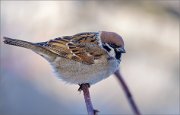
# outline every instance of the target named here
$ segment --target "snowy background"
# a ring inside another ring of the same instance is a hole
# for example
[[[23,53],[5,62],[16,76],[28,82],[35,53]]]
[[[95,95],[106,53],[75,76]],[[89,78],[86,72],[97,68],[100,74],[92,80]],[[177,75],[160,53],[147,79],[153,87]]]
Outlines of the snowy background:
[[[48,62],[40,56],[29,50],[3,44],[2,36],[5,36],[35,42],[46,41],[60,36],[71,35],[81,32],[87,32],[103,30],[116,32],[124,38],[125,46],[127,53],[122,56],[121,71],[142,113],[150,115],[175,115],[180,114],[179,109],[179,36],[179,20],[180,16],[179,7],[180,2],[176,0],[169,1],[163,0],[144,1],[138,0],[133,2],[127,1],[87,1],[89,2],[78,1],[1,1],[1,43],[0,52],[1,50],[0,60],[0,115],[74,115],[87,114],[83,94],[77,91],[79,85],[69,85],[57,78],[54,74]],[[92,100],[94,107],[100,111],[100,115],[124,114],[129,115],[133,113],[127,101],[124,93],[118,82],[114,76],[110,77],[90,87]]]

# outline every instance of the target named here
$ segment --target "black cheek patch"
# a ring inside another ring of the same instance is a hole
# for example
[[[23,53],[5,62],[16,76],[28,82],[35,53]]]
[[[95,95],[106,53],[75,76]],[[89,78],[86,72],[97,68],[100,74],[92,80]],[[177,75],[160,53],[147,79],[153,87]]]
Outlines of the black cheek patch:
[[[109,53],[111,50],[108,46],[104,45],[103,44],[103,48],[107,50]]]

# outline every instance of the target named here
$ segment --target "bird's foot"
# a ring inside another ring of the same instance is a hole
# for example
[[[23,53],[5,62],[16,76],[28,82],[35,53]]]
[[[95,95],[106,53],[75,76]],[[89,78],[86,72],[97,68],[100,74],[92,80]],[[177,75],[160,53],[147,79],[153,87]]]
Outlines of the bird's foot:
[[[89,83],[82,83],[84,84],[79,84],[78,92],[79,91],[80,93],[83,89],[83,85],[87,86],[89,89],[90,85]]]
[[[94,115],[98,115],[98,113],[99,111],[94,109]]]

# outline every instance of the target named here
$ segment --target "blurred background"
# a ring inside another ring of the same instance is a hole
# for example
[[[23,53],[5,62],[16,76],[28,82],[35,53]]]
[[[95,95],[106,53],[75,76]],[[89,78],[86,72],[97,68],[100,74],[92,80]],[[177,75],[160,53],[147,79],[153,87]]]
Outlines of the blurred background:
[[[180,2],[177,0],[161,0],[145,1],[137,0],[135,1],[62,1],[1,1],[1,45],[0,49],[1,53],[0,58],[0,115],[74,115],[87,114],[82,91],[80,94],[77,90],[79,85],[71,85],[64,82],[56,77],[47,61],[40,56],[27,49],[5,45],[3,43],[2,37],[5,36],[35,42],[46,41],[60,36],[71,35],[81,32],[87,32],[104,30],[118,32],[124,39],[127,53],[122,56],[121,68],[121,72],[131,91],[142,113],[150,115],[179,115],[179,66],[179,34]],[[90,91],[94,107],[100,111],[99,115],[120,115],[124,114],[129,115],[133,114],[123,91],[116,78],[113,75],[108,78],[90,87]]]

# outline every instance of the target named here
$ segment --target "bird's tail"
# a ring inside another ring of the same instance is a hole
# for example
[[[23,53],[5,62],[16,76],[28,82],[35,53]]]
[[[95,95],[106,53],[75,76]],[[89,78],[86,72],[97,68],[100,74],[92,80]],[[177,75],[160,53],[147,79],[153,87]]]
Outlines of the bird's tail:
[[[46,58],[47,60],[52,61],[57,57],[57,54],[54,53],[50,51],[45,48],[44,48],[36,43],[33,43],[21,40],[14,39],[6,37],[3,37],[5,45],[6,44],[17,46],[22,47],[29,49],[30,49],[40,55]]]
[[[29,49],[33,49],[35,46],[33,43],[21,40],[14,39],[7,37],[3,37],[4,41],[2,41],[6,44],[17,46],[22,47]]]

